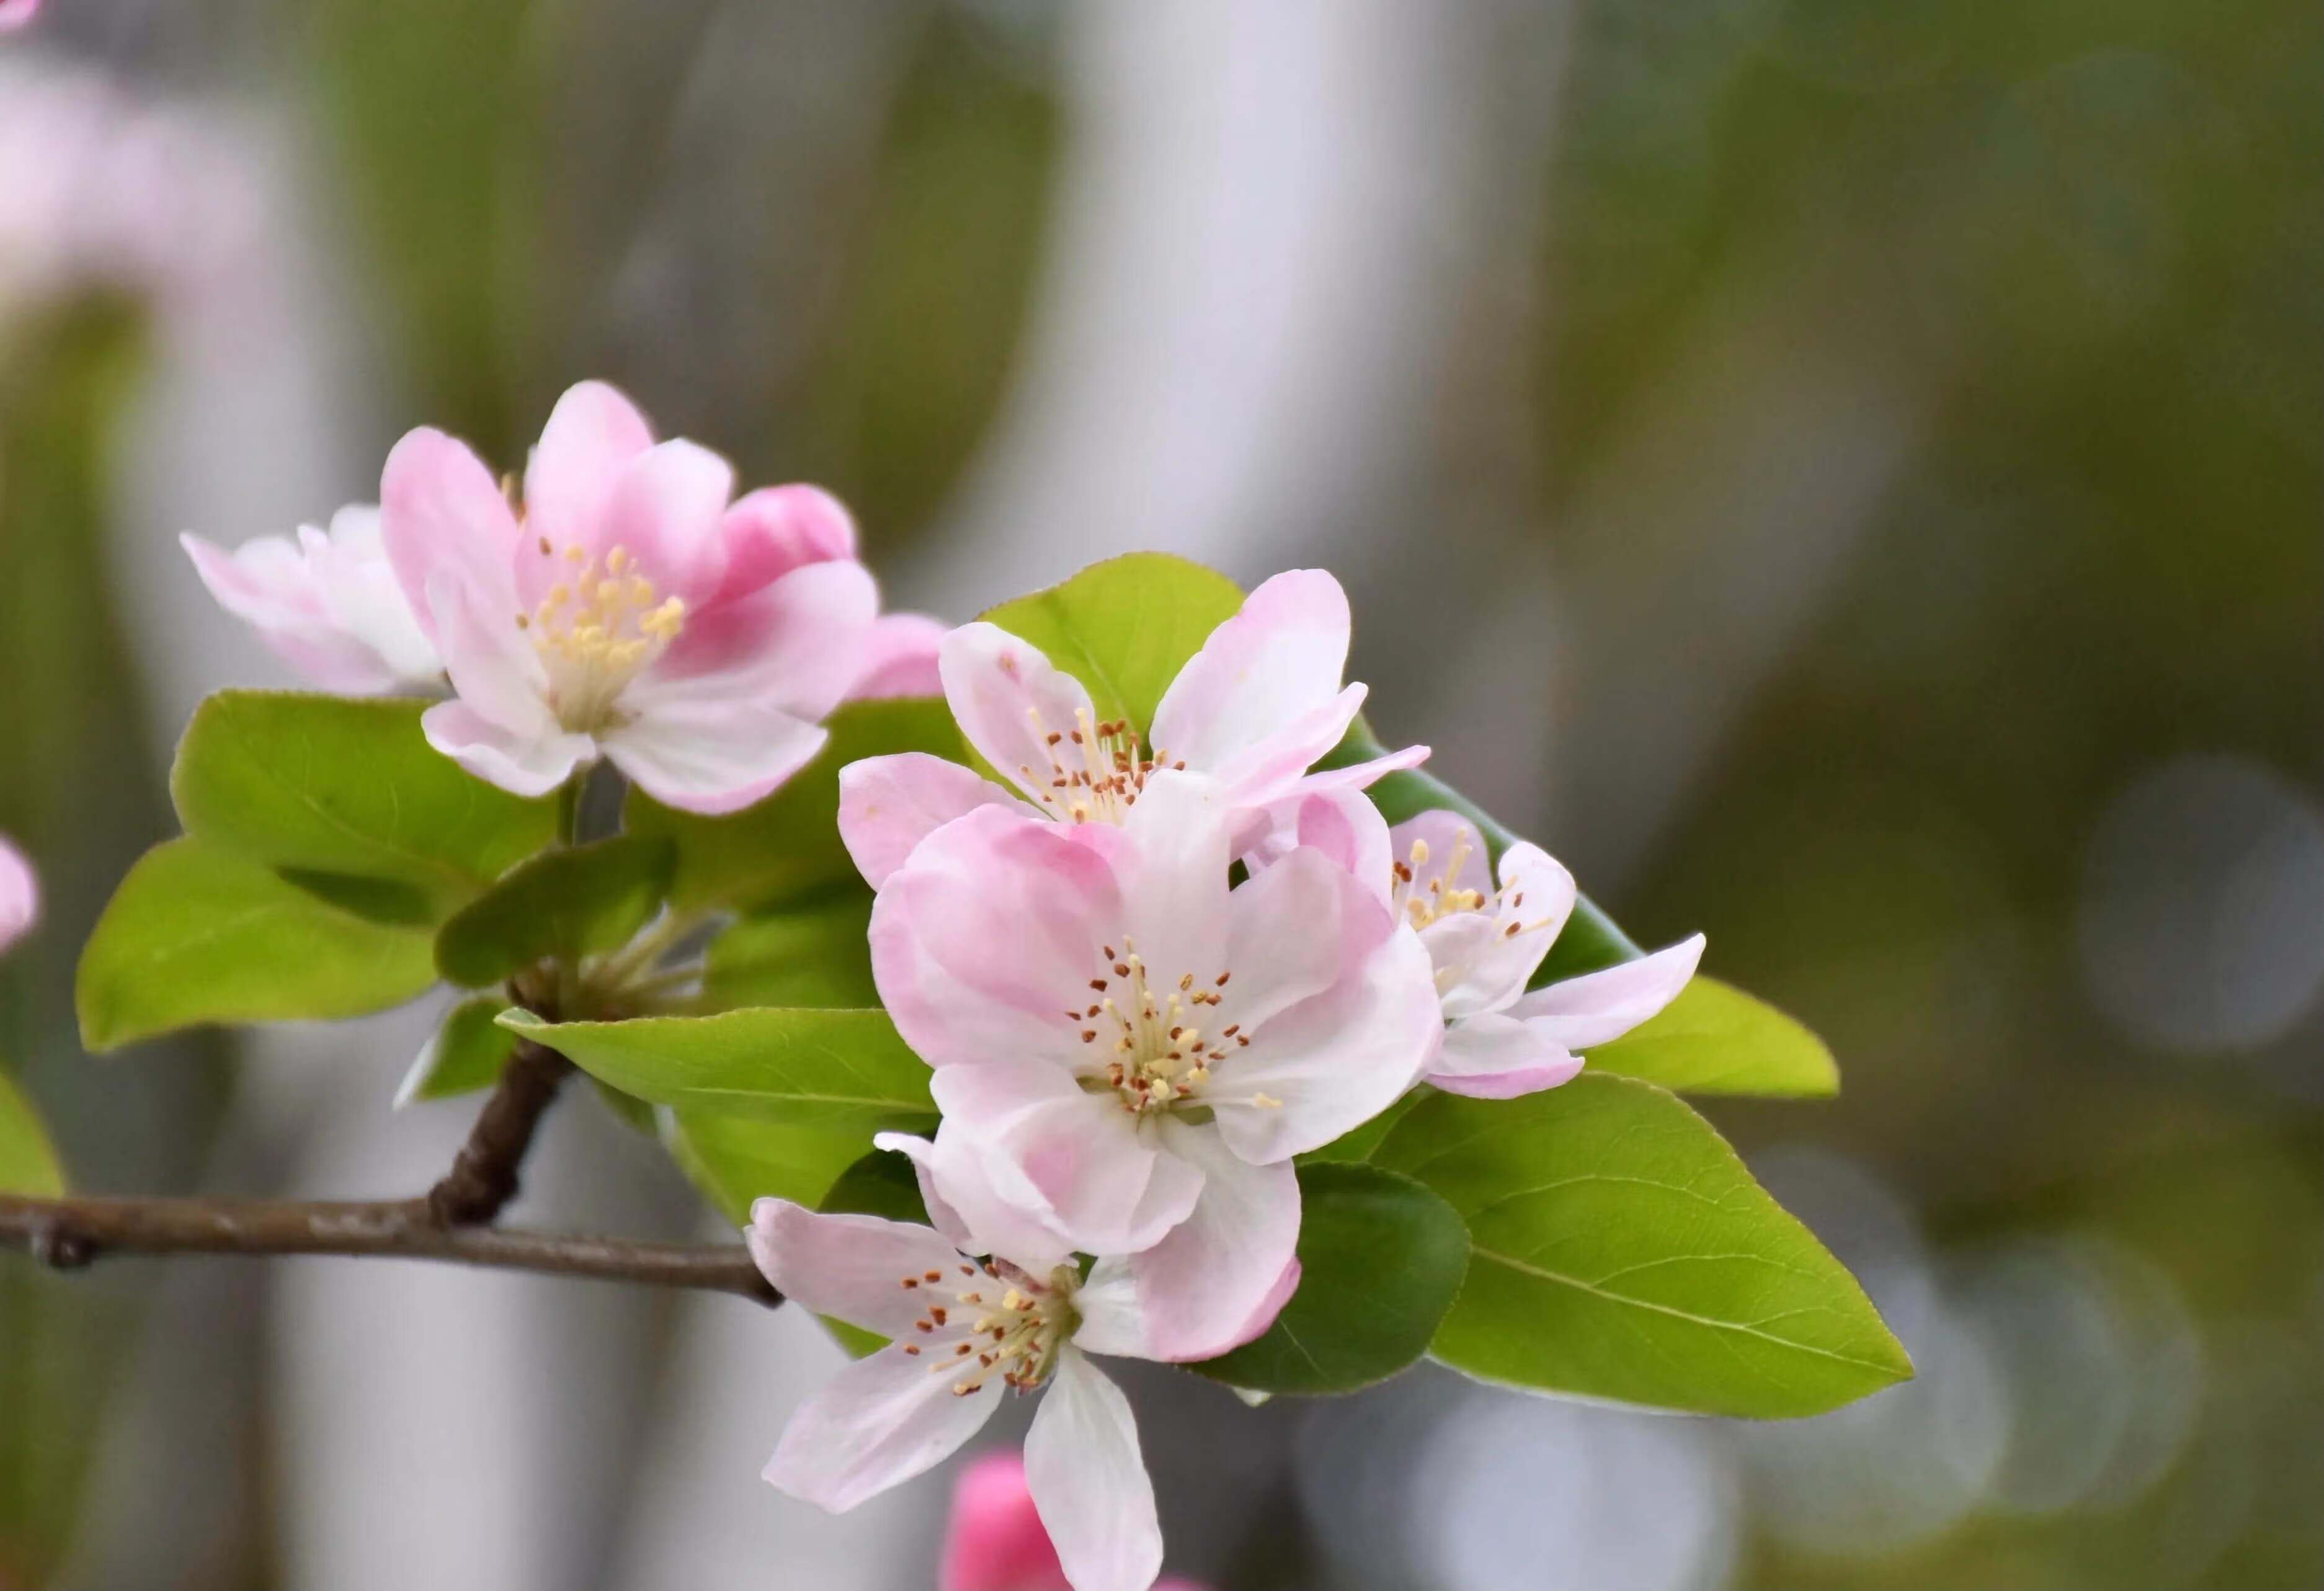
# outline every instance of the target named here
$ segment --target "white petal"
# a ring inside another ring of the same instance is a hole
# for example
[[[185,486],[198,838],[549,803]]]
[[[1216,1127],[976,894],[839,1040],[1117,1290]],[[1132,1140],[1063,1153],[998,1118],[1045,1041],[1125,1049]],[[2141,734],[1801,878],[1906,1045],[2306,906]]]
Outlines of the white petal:
[[[1174,985],[1185,974],[1207,983],[1231,964],[1228,958],[1229,812],[1216,782],[1191,773],[1166,772],[1150,779],[1122,826],[1123,845],[1110,847],[1123,903],[1125,930],[1157,985]]]
[[[433,577],[427,589],[446,668],[459,698],[480,717],[520,737],[543,740],[562,730],[547,700],[549,675],[537,650],[515,623],[513,612],[491,613],[478,609],[478,595],[447,573]]]
[[[1095,717],[1088,693],[1076,679],[1056,669],[1038,648],[987,622],[964,625],[946,635],[939,649],[938,668],[946,699],[966,738],[991,764],[1038,802],[1051,799],[1053,753],[1047,735],[1069,736]]]
[[[963,1255],[950,1240],[928,1227],[862,1215],[822,1215],[786,1200],[763,1197],[753,1203],[746,1238],[753,1258],[769,1281],[792,1300],[818,1314],[834,1316],[886,1337],[910,1331],[930,1300],[945,1305],[958,1290]],[[927,1283],[927,1273],[937,1272],[938,1283]]]
[[[1158,1244],[1130,1259],[1145,1326],[1148,1357],[1184,1363],[1209,1358],[1231,1350],[1268,1329],[1286,1296],[1279,1289],[1286,1269],[1294,1264],[1302,1213],[1296,1170],[1288,1161],[1265,1166],[1249,1165],[1231,1152],[1214,1128],[1170,1123],[1165,1137],[1174,1153],[1204,1168],[1204,1191],[1192,1214]]]
[[[927,1356],[909,1356],[895,1345],[845,1367],[794,1413],[763,1475],[779,1489],[835,1512],[844,1512],[890,1487],[923,1473],[954,1452],[982,1426],[1001,1400],[1001,1383],[998,1376],[965,1397],[954,1392],[955,1377],[932,1368]]]
[[[1204,1099],[1213,1106],[1219,1129],[1239,1157],[1255,1163],[1268,1163],[1320,1147],[1362,1124],[1394,1102],[1427,1065],[1442,1039],[1442,1023],[1427,952],[1410,930],[1398,930],[1368,957],[1360,974],[1268,1022],[1252,1045],[1217,1065]]]
[[[622,698],[632,718],[598,736],[606,754],[651,797],[666,805],[711,816],[736,811],[766,797],[814,759],[828,739],[828,731],[767,701],[739,702],[692,698],[674,689],[646,697],[632,691]]]
[[[1120,1391],[1070,1343],[1063,1349],[1049,1387],[1035,1414],[1025,1446],[1026,1482],[1074,1591],[1149,1591],[1162,1566],[1162,1540],[1151,1482],[1147,1475],[1130,1405]]]
[[[876,891],[906,862],[921,839],[954,819],[984,805],[1020,806],[1016,795],[959,763],[925,753],[904,753],[860,760],[840,769],[838,827],[843,840],[864,880]]]
[[[542,796],[562,784],[576,768],[594,759],[595,745],[588,736],[554,731],[531,739],[511,732],[481,717],[463,701],[452,700],[431,706],[422,717],[423,732],[431,745],[478,777],[512,793],[528,797]]]
[[[1395,925],[1375,895],[1320,852],[1303,847],[1236,887],[1226,902],[1229,934],[1225,965],[1231,972],[1224,1014],[1207,1028],[1231,1021],[1254,1032],[1277,1014],[1351,976]]]
[[[1321,570],[1292,570],[1277,575],[1251,592],[1238,615],[1221,624],[1174,680],[1157,709],[1153,726],[1156,748],[1198,769],[1223,772],[1229,764],[1261,753],[1295,723],[1340,696],[1351,629],[1348,601],[1334,578]]]
[[[1548,1040],[1569,1050],[1585,1050],[1615,1039],[1660,1012],[1679,994],[1696,971],[1706,942],[1700,934],[1648,956],[1549,985],[1522,997],[1508,1013],[1526,1020]]]
[[[1582,1062],[1535,1029],[1535,1025],[1501,1013],[1483,1013],[1451,1024],[1426,1080],[1447,1091],[1476,1097],[1509,1098],[1559,1086],[1581,1071]]]
[[[889,1133],[875,1135],[874,1146],[898,1150],[912,1158],[924,1200],[935,1226],[965,1253],[1002,1257],[1039,1277],[1071,1257],[1072,1246],[1053,1227],[1047,1200],[1020,1170],[967,1133],[940,1131],[935,1142]]]

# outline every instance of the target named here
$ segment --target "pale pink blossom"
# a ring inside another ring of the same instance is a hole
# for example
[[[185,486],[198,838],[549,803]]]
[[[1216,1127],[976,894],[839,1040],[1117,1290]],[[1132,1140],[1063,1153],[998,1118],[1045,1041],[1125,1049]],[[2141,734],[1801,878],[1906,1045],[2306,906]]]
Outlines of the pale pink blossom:
[[[1126,1256],[1157,1359],[1206,1359],[1263,1330],[1286,1297],[1301,1211],[1292,1157],[1335,1140],[1392,1103],[1427,1066],[1443,1031],[1426,952],[1374,892],[1320,852],[1302,846],[1231,891],[1229,801],[1216,781],[1181,772],[1153,777],[1120,826],[1050,824],[1010,806],[982,806],[934,831],[885,882],[869,930],[875,981],[901,1035],[936,1070],[931,1091],[945,1118],[926,1164],[975,1231],[1026,1248]]]
[[[938,1591],[1072,1591],[1033,1499],[1022,1455],[1013,1450],[983,1454],[964,1466],[955,1481],[940,1565]],[[1157,1582],[1152,1591],[1205,1591],[1192,1582],[1170,1577]]]
[[[935,697],[942,693],[938,667],[939,648],[950,627],[933,616],[912,613],[882,615],[874,624],[866,643],[861,671],[849,691],[849,700],[908,697]]]
[[[396,578],[382,539],[379,510],[372,504],[349,504],[334,513],[327,532],[302,524],[294,538],[273,536],[253,539],[231,552],[189,532],[180,538],[198,575],[220,606],[252,626],[266,645],[310,683],[325,690],[359,695],[441,687],[443,666]]]
[[[1692,979],[1705,945],[1700,934],[1649,956],[1526,992],[1576,902],[1572,874],[1538,847],[1522,840],[1505,848],[1496,873],[1489,870],[1485,843],[1473,823],[1448,810],[1428,810],[1390,830],[1361,796],[1329,793],[1305,799],[1250,858],[1261,864],[1290,844],[1320,850],[1362,878],[1379,881],[1385,900],[1428,951],[1446,1029],[1426,1081],[1444,1090],[1483,1097],[1512,1097],[1568,1082],[1584,1065],[1578,1052],[1609,1041],[1663,1010]]]
[[[733,474],[724,459],[687,440],[655,441],[644,418],[613,387],[585,382],[560,399],[525,470],[518,509],[469,449],[436,430],[413,430],[390,454],[381,488],[386,550],[404,592],[443,658],[457,697],[429,710],[424,722],[430,743],[480,776],[520,794],[542,794],[602,755],[660,802],[707,814],[732,811],[764,797],[815,756],[828,737],[821,721],[860,679],[878,602],[872,578],[854,558],[853,522],[836,500],[808,486],[757,490],[730,503]]]
[[[763,1474],[778,1488],[837,1513],[937,1465],[972,1438],[1000,1404],[1004,1389],[1044,1392],[1025,1443],[1026,1485],[1072,1591],[1148,1591],[1161,1565],[1162,1544],[1155,1502],[1127,1399],[1085,1355],[1142,1355],[1146,1331],[1119,1261],[1101,1261],[1084,1281],[1076,1265],[1047,1257],[991,1253],[939,1199],[929,1209],[940,1230],[864,1216],[821,1215],[779,1198],[756,1202],[747,1240],[761,1270],[793,1301],[891,1339],[887,1346],[844,1369],[795,1412]]]
[[[0,835],[0,952],[5,952],[35,926],[41,914],[41,895],[37,876],[28,859],[8,838]]]
[[[1066,824],[1120,824],[1157,771],[1185,768],[1215,779],[1239,827],[1264,820],[1264,809],[1306,791],[1363,788],[1387,772],[1425,761],[1428,748],[1414,746],[1363,764],[1313,774],[1307,770],[1340,742],[1365,698],[1365,686],[1342,684],[1350,638],[1348,599],[1335,579],[1323,570],[1293,570],[1264,582],[1180,670],[1155,711],[1150,751],[1129,723],[1099,720],[1086,688],[1030,643],[987,622],[964,625],[945,638],[938,663],[944,693],[969,744],[1015,788],[996,784],[942,758],[916,753],[868,760],[842,770],[840,829],[852,855],[875,889],[931,829],[975,807],[1000,803]]]
[[[25,26],[31,23],[40,9],[42,0],[0,0],[0,32],[13,31]]]

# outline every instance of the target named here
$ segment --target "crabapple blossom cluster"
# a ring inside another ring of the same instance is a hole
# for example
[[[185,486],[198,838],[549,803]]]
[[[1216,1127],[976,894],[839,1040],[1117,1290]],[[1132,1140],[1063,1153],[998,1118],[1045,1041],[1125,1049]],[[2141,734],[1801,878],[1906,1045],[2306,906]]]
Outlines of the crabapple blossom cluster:
[[[230,552],[189,535],[184,545],[210,592],[308,680],[333,691],[433,696],[420,723],[435,751],[517,797],[544,796],[603,760],[659,804],[707,818],[748,809],[799,774],[826,745],[825,718],[850,698],[940,694],[964,743],[999,779],[927,749],[868,757],[836,771],[837,836],[872,892],[866,953],[881,1029],[924,1063],[934,1130],[872,1137],[909,1161],[927,1224],[756,1198],[746,1233],[750,1255],[784,1296],[884,1339],[797,1411],[765,1472],[777,1487],[837,1512],[929,1469],[970,1440],[1007,1393],[1038,1394],[1020,1475],[1056,1568],[1074,1591],[1148,1591],[1163,1565],[1156,1504],[1128,1402],[1092,1356],[1203,1364],[1259,1342],[1302,1287],[1303,1158],[1434,1091],[1501,1101],[1567,1084],[1592,1050],[1664,1010],[1694,975],[1702,939],[1534,987],[1578,900],[1572,875],[1535,845],[1508,843],[1494,861],[1475,822],[1430,809],[1392,828],[1367,791],[1426,759],[1419,745],[1319,769],[1351,734],[1366,688],[1345,682],[1351,609],[1330,574],[1294,569],[1260,584],[1176,671],[1144,723],[1097,707],[1087,683],[1002,625],[881,614],[844,508],[813,486],[735,492],[732,467],[694,442],[656,439],[638,410],[609,386],[585,382],[560,399],[521,474],[503,479],[443,432],[415,430],[387,458],[377,504]],[[650,970],[695,924],[675,910],[615,964]],[[29,894],[0,866],[0,930],[30,911]]]

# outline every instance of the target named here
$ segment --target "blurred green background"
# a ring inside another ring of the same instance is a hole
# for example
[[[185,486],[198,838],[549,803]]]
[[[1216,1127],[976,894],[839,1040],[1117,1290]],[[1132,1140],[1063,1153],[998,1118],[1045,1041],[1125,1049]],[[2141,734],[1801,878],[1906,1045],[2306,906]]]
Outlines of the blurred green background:
[[[1921,1382],[1830,1420],[1775,1432],[1517,1406],[1429,1375],[1330,1410],[1252,1415],[1238,1497],[1214,1496],[1233,1421],[1141,1402],[1175,1552],[1230,1591],[1295,1586],[2295,1587],[2324,1578],[2324,17],[2312,4],[1755,0],[1069,7],[1025,0],[853,5],[597,0],[56,0],[0,44],[0,824],[37,858],[51,895],[45,931],[0,967],[0,1050],[48,1111],[78,1181],[105,1190],[271,1186],[286,1152],[255,1132],[224,1039],[86,1060],[71,1035],[69,967],[112,882],[169,823],[160,772],[190,692],[256,670],[174,560],[177,529],[237,541],[375,493],[377,459],[402,428],[436,422],[512,464],[563,385],[603,375],[761,481],[815,478],[849,500],[898,595],[952,617],[1131,545],[1169,545],[1250,578],[1314,561],[1348,580],[1374,718],[1561,856],[1645,943],[1706,930],[1712,967],[1808,1019],[1841,1057],[1841,1100],[1711,1112],[1872,1286],[1923,1363]],[[198,1342],[224,1411],[140,1411],[125,1364],[175,1319],[151,1267],[60,1280],[0,1264],[0,1585],[317,1585],[293,1449],[282,1444],[263,1300]],[[661,1558],[632,1542],[534,1584],[924,1585],[845,1537],[813,1577],[779,1556]],[[180,1462],[235,1475],[159,1560],[122,1545],[167,1499],[106,1495],[106,1447],[136,1422]],[[675,1383],[688,1340],[658,1327],[635,1350],[637,1400]]]

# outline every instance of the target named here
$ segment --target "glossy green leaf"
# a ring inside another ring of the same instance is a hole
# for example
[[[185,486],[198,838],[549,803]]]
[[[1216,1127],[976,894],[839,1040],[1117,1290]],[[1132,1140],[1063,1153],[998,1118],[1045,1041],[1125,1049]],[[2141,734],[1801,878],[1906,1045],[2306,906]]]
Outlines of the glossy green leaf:
[[[1577,900],[1572,914],[1531,982],[1533,987],[1639,957],[1645,952],[1586,896]],[[1423,769],[1389,773],[1371,785],[1367,793],[1392,826],[1430,809],[1456,811],[1477,825],[1496,864],[1502,851],[1520,838],[1477,805]],[[1365,718],[1358,717],[1341,744],[1316,764],[1320,768],[1340,767],[1385,755],[1389,749],[1377,739]]]
[[[909,1157],[898,1152],[874,1149],[850,1164],[817,1203],[816,1207],[826,1213],[870,1215],[901,1223],[926,1226],[930,1224],[916,1167]]]
[[[1592,1069],[1641,1079],[1677,1092],[1790,1096],[1825,1096],[1839,1092],[1839,1070],[1829,1049],[1813,1032],[1786,1014],[1725,983],[1698,976],[1666,1009],[1623,1037],[1589,1051],[1586,1059]]]
[[[1090,566],[1057,586],[1005,603],[982,617],[1040,648],[1054,665],[1078,679],[1088,689],[1100,718],[1126,717],[1143,734],[1168,686],[1216,626],[1240,611],[1244,595],[1234,583],[1213,570],[1173,555],[1147,552],[1123,555]]]
[[[46,1198],[60,1196],[67,1189],[62,1168],[37,1110],[5,1068],[0,1068],[0,1194]]]
[[[501,1023],[559,1052],[613,1087],[655,1104],[759,1115],[793,1124],[858,1131],[867,1150],[872,1133],[891,1127],[916,1129],[932,1122],[935,1108],[928,1092],[929,1068],[905,1045],[884,1010],[753,1009],[698,1017],[659,1017],[606,1022],[548,1023],[520,1009],[503,1013]]]
[[[414,996],[437,980],[428,934],[367,922],[286,883],[265,866],[198,838],[184,837],[156,846],[134,865],[103,913],[82,955],[75,990],[83,1041],[92,1052],[195,1024],[345,1018],[385,1009]]]
[[[611,951],[628,942],[656,913],[669,888],[675,866],[675,849],[667,837],[625,835],[588,845],[548,850],[523,862],[443,923],[435,940],[437,967],[448,981],[467,987],[488,987],[545,958],[574,963],[586,956]]]
[[[867,933],[872,904],[871,892],[859,887],[837,892],[799,907],[738,920],[711,941],[706,954],[703,1004],[713,1011],[749,1006],[867,1008],[880,1004],[871,970]]]
[[[1375,1163],[1411,1175],[1440,1192],[1468,1222],[1473,1251],[1468,1280],[1432,1346],[1434,1356],[1472,1375],[1540,1390],[1696,1412],[1753,1417],[1799,1417],[1838,1407],[1911,1375],[1912,1364],[1852,1276],[1754,1180],[1738,1156],[1711,1125],[1669,1093],[1633,1079],[1586,1073],[1566,1086],[1519,1099],[1490,1102],[1440,1094],[1412,1110],[1375,1153]]]
[[[711,818],[665,808],[632,789],[625,810],[626,828],[633,835],[667,837],[677,846],[677,872],[672,886],[672,903],[683,910],[721,907],[756,911],[859,879],[836,831],[838,771],[851,762],[877,755],[919,750],[954,759],[961,754],[961,740],[948,710],[939,699],[899,698],[849,703],[829,719],[830,740],[817,758],[767,799],[736,814]]]
[[[714,1207],[738,1226],[748,1224],[750,1207],[758,1197],[776,1197],[816,1208],[842,1173],[871,1150],[871,1133],[850,1123],[800,1124],[772,1119],[761,1115],[710,1108],[675,1109],[654,1107],[661,1141],[675,1161]],[[927,1116],[918,1124],[925,1129],[934,1119]]]
[[[419,723],[427,703],[400,698],[351,698],[238,689],[214,694],[198,708],[181,741],[171,775],[171,795],[189,835],[282,870],[346,911],[383,911],[388,921],[408,921],[419,901],[438,919],[477,894],[511,866],[550,843],[556,828],[554,801],[520,800],[473,776],[428,745]],[[405,888],[366,893],[346,881],[387,881]]]
[[[1391,1376],[1423,1356],[1461,1289],[1471,1254],[1468,1233],[1461,1216],[1443,1198],[1408,1178],[1361,1164],[1314,1163],[1299,1168],[1303,1220],[1297,1247],[1302,1271],[1297,1290],[1268,1331],[1231,1354],[1191,1367],[1241,1389],[1275,1393],[1322,1394],[1353,1391]]]
[[[488,994],[461,1002],[452,1008],[420,1052],[399,1088],[393,1103],[398,1109],[412,1102],[442,1099],[487,1088],[495,1085],[518,1041],[516,1035],[495,1021],[508,1002]]]
[[[1302,1162],[1328,1161],[1360,1163],[1369,1161],[1381,1142],[1400,1120],[1424,1098],[1435,1091],[1420,1084],[1374,1117],[1325,1146],[1299,1158]]]

